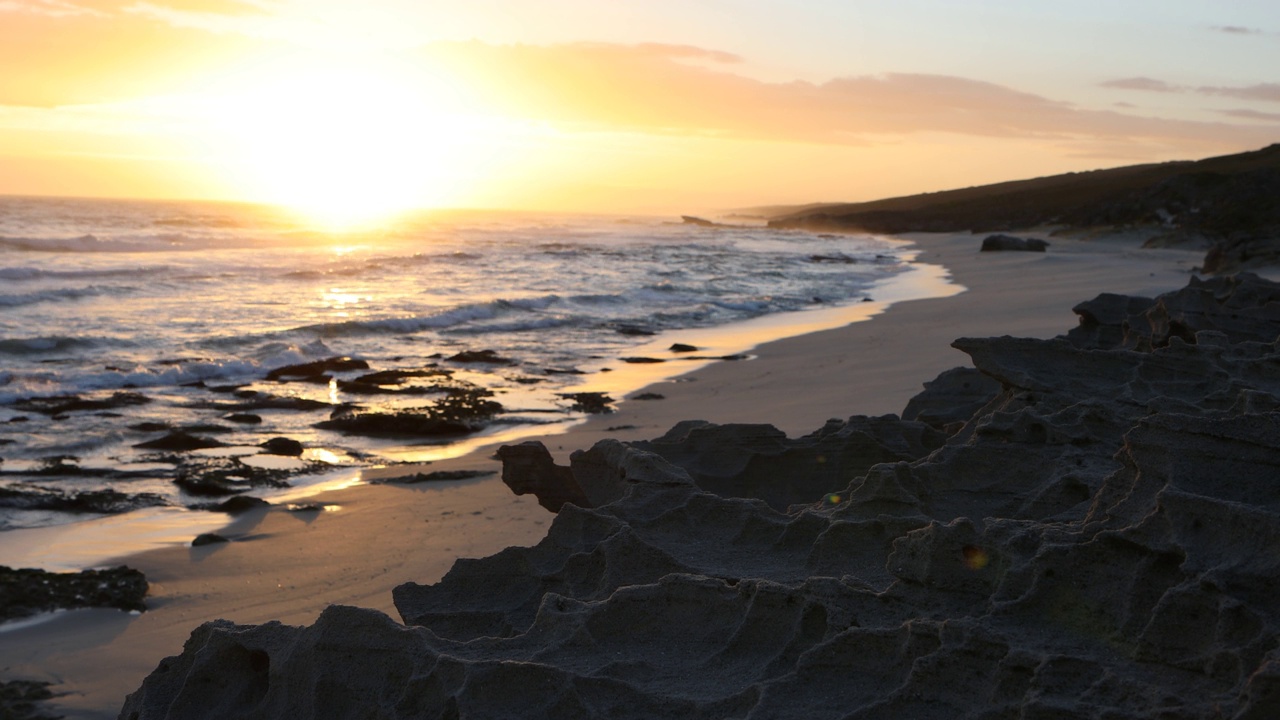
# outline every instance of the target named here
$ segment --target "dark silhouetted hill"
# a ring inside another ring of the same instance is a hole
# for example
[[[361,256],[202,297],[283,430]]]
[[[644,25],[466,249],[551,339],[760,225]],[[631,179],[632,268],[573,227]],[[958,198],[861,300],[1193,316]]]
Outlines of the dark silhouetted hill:
[[[1208,272],[1226,272],[1245,267],[1280,263],[1280,143],[1259,150],[1195,161],[1180,161],[1074,173],[861,203],[806,206],[773,216],[769,226],[851,230],[881,233],[930,232],[987,232],[1024,230],[1029,228],[1100,229],[1148,228],[1155,231],[1154,243],[1170,245],[1194,240],[1211,245],[1204,269]]]

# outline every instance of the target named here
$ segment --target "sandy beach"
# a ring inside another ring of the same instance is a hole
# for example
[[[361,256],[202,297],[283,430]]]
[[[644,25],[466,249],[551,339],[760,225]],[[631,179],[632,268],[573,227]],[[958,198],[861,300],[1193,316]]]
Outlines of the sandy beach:
[[[542,538],[553,517],[531,497],[515,497],[499,479],[492,445],[464,457],[431,464],[430,470],[492,470],[495,475],[475,480],[402,486],[363,484],[311,498],[325,510],[299,513],[277,508],[244,515],[222,533],[234,542],[198,548],[174,547],[120,559],[145,573],[151,585],[147,612],[137,616],[103,610],[74,610],[49,621],[0,634],[0,670],[6,677],[48,681],[58,696],[50,707],[69,718],[114,717],[124,699],[164,657],[178,653],[193,627],[218,617],[249,625],[276,620],[288,624],[311,624],[329,604],[347,604],[380,610],[398,619],[390,591],[405,582],[434,583],[460,558],[486,556],[512,545],[532,545]],[[829,418],[900,413],[908,400],[940,372],[968,362],[968,357],[950,346],[955,338],[1001,336],[1047,338],[1063,333],[1076,323],[1071,307],[1104,292],[1149,296],[1183,287],[1204,255],[1191,251],[1140,248],[1140,239],[1118,237],[1086,241],[1052,236],[1048,253],[978,253],[981,235],[907,235],[922,251],[917,261],[944,265],[964,291],[952,297],[898,302],[866,321],[760,345],[746,361],[717,363],[644,389],[664,398],[621,402],[616,413],[595,417],[565,433],[543,439],[558,461],[603,439],[637,440],[658,437],[678,421],[696,419],[719,423],[771,423],[793,437],[817,430]],[[402,467],[366,473],[366,479],[414,472]]]

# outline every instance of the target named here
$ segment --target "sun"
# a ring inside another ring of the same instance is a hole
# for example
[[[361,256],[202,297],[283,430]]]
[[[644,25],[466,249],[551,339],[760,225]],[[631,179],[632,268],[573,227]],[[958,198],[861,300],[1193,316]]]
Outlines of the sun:
[[[443,206],[457,198],[467,149],[479,143],[474,124],[458,109],[454,91],[437,77],[366,57],[345,56],[338,58],[295,58],[240,74],[232,88],[217,94],[210,113],[221,148],[219,162],[252,200],[288,207],[322,230],[337,231],[360,229],[410,209]]]

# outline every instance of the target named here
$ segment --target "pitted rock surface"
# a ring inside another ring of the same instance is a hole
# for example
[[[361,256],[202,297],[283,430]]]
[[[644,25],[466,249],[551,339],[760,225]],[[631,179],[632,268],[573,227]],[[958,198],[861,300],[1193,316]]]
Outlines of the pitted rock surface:
[[[649,444],[603,441],[562,468],[538,459],[539,484],[562,499],[547,537],[533,548],[509,548],[489,558],[462,560],[436,585],[406,584],[394,592],[403,625],[375,611],[333,606],[312,626],[205,624],[128,699],[121,717],[794,718],[1269,718],[1280,706],[1280,334],[1276,284],[1244,276],[1218,279],[1150,300],[1104,297],[1078,307],[1083,327],[1061,339],[961,339],[955,343],[999,389],[985,398],[920,399],[949,434],[918,421],[854,417],[792,441],[769,427],[684,423]],[[790,479],[818,493],[786,511]],[[982,405],[958,420],[947,415],[978,399]],[[568,498],[560,483],[572,483],[582,503]],[[512,457],[538,455],[531,445]]]

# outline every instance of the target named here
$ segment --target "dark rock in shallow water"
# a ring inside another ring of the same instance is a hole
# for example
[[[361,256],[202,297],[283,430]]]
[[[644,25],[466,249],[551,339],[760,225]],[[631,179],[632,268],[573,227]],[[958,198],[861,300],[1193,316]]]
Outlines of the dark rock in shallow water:
[[[1050,243],[1043,240],[1031,238],[1022,238],[1001,234],[996,234],[984,238],[980,250],[982,252],[1007,251],[1020,251],[1045,252]]]
[[[141,571],[123,566],[110,569],[84,571],[76,573],[55,573],[34,569],[15,569],[0,565],[0,621],[23,617],[53,610],[92,607],[115,608],[132,611],[146,610],[143,600],[149,587]]]
[[[420,370],[386,370],[360,376],[351,381],[337,380],[337,386],[340,391],[350,394],[366,394],[424,395],[447,390],[449,386],[433,385],[404,385],[407,379],[432,377],[437,378],[450,378],[454,371],[432,367]]]
[[[250,486],[229,481],[223,477],[208,477],[197,474],[180,473],[173,482],[188,494],[197,497],[223,497],[247,491]]]
[[[60,396],[22,399],[12,404],[15,409],[52,416],[65,414],[70,412],[110,410],[125,407],[134,407],[150,403],[151,399],[138,393],[123,391],[114,393],[107,399],[84,399],[77,396]]]
[[[124,717],[358,718],[376,714],[434,717],[925,718],[1263,718],[1273,716],[1280,687],[1280,414],[1280,340],[1257,341],[1245,326],[1196,331],[1194,343],[1157,327],[1129,347],[1082,347],[1067,339],[985,338],[955,342],[1001,390],[946,440],[920,422],[856,417],[794,441],[765,426],[714,426],[688,422],[647,445],[604,440],[559,468],[536,442],[503,448],[504,480],[517,489],[546,484],[564,494],[546,538],[533,548],[509,548],[489,558],[461,560],[435,585],[402,584],[393,598],[408,629],[375,611],[332,606],[309,628],[206,623],[125,702]],[[783,514],[756,497],[831,462],[846,462],[844,487]],[[870,464],[876,452],[900,453],[914,458]],[[851,460],[832,454],[868,442]],[[708,493],[706,477],[731,487]]]
[[[430,377],[450,377],[454,371],[433,366],[424,369],[410,370],[385,370],[360,376],[354,379],[354,382],[372,385],[399,385],[408,379]]]
[[[308,380],[323,378],[327,382],[327,373],[370,369],[367,361],[345,357],[335,357],[308,363],[298,364],[281,367],[268,372],[265,379],[272,380],[299,379]]]
[[[243,394],[236,393],[237,401],[192,402],[186,406],[195,409],[206,409],[229,413],[245,413],[251,411],[268,410],[306,411],[330,410],[334,407],[331,403],[305,398],[280,396],[250,391]]]
[[[27,488],[20,486],[0,487],[0,507],[27,510],[46,510],[75,513],[114,514],[128,512],[147,507],[165,506],[169,503],[165,498],[153,493],[126,494],[112,489],[68,493],[39,487]]]
[[[49,688],[50,683],[24,680],[12,680],[10,681],[0,681],[0,718],[7,720],[59,720],[60,716],[48,715],[41,709],[39,703],[55,698]]]
[[[499,403],[483,399],[483,394],[468,396],[451,396],[433,406],[414,410],[391,413],[345,411],[336,413],[329,420],[318,423],[314,427],[351,434],[375,437],[426,437],[467,434],[481,430],[493,416],[502,411],[502,407]]]
[[[286,470],[255,467],[243,464],[237,458],[201,458],[184,461],[173,482],[188,494],[199,497],[224,497],[263,487],[278,488],[289,486],[288,478],[292,472]],[[194,509],[207,509],[208,505],[196,504]]]
[[[810,262],[820,263],[856,264],[860,261],[855,257],[837,253],[832,255],[811,255],[809,258]]]
[[[261,416],[255,414],[245,413],[233,413],[224,417],[225,420],[241,424],[250,424],[254,425],[261,424],[263,421]]]
[[[658,333],[652,329],[630,325],[615,325],[614,328],[617,333],[628,336],[633,336],[644,337],[653,336]]]
[[[495,471],[481,470],[444,470],[372,480],[374,484],[415,484],[429,482],[451,481],[473,479],[493,475]]]
[[[278,437],[267,440],[259,445],[267,454],[283,456],[298,457],[303,454],[304,448],[301,442],[290,438],[282,437]]]
[[[492,391],[469,384],[437,385],[435,390],[446,394],[431,405],[392,413],[374,412],[362,412],[352,407],[343,407],[333,412],[329,420],[318,423],[314,427],[351,434],[378,437],[425,437],[466,434],[483,429],[494,416],[503,411],[502,405],[490,399]]]
[[[447,358],[448,361],[460,363],[480,363],[500,365],[515,365],[516,361],[499,356],[496,351],[487,349],[478,351],[463,351]]]
[[[22,474],[43,477],[55,477],[78,476],[84,474],[85,470],[80,466],[78,457],[67,455],[57,455],[40,459],[39,465]]]
[[[682,353],[695,352],[699,350],[699,348],[692,345],[680,343],[674,343],[667,349],[671,352],[676,353]]]
[[[171,432],[163,437],[132,445],[136,448],[175,451],[181,452],[209,448],[222,447],[226,445],[222,442],[209,438],[198,436],[180,430]]]
[[[370,437],[425,437],[470,434],[479,430],[483,427],[475,422],[436,417],[426,413],[401,412],[397,413],[347,413],[316,424],[317,428]]]
[[[270,506],[269,502],[261,498],[243,495],[237,495],[219,503],[199,504],[191,508],[236,515],[253,510],[266,508]]]
[[[580,392],[576,393],[560,393],[560,397],[573,401],[572,410],[592,414],[605,414],[613,411],[610,405],[614,400],[606,394],[601,392]]]

